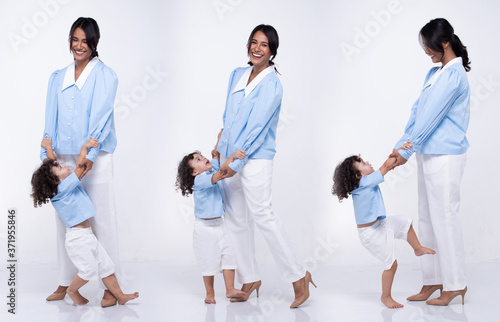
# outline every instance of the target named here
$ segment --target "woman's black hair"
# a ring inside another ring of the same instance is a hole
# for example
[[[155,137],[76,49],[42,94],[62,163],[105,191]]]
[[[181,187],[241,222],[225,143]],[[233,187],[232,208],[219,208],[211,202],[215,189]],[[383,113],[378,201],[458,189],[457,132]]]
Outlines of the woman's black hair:
[[[90,58],[91,59],[98,56],[97,47],[100,37],[100,33],[99,28],[97,22],[93,18],[87,17],[79,17],[73,24],[70,30],[69,35],[69,46],[71,52],[72,46],[72,38],[76,29],[81,28],[84,32],[86,36],[86,42],[89,48],[92,52]]]
[[[419,36],[422,44],[432,50],[443,54],[444,50],[442,43],[446,41],[450,43],[454,52],[457,56],[462,57],[462,62],[464,67],[467,72],[471,70],[470,63],[466,46],[464,46],[458,36],[454,34],[454,30],[450,23],[445,18],[436,18],[427,23],[420,31]]]
[[[200,151],[195,151],[183,157],[183,159],[179,162],[177,175],[176,180],[176,191],[180,190],[183,196],[188,196],[193,193],[193,189],[195,177],[193,174],[194,169],[190,166],[189,161],[193,160],[195,154],[200,154]]]
[[[269,61],[269,65],[272,66],[275,64],[273,60],[277,54],[277,50],[279,46],[279,37],[277,32],[275,28],[270,25],[260,24],[254,28],[250,35],[248,39],[247,46],[247,54],[250,54],[250,49],[252,41],[256,32],[259,31],[263,32],[267,38],[270,51],[271,51],[271,57]],[[254,64],[250,61],[247,63],[251,66]],[[278,73],[275,65],[274,69]]]

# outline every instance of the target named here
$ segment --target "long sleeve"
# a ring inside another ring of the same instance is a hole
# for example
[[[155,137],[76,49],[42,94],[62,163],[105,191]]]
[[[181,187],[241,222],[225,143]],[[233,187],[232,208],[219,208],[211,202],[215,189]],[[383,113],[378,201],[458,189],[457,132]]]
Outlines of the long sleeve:
[[[453,105],[460,93],[461,77],[458,70],[450,68],[442,73],[432,87],[428,89],[424,88],[423,92],[428,91],[425,96],[425,100],[422,100],[422,94],[414,107],[415,112],[413,109],[405,134],[409,134],[408,139],[413,143],[413,148],[408,150],[400,150],[399,152],[405,159],[409,159],[414,152],[418,152],[427,139],[430,137],[443,120],[450,109]],[[418,109],[415,108],[418,104]]]
[[[236,159],[228,166],[236,172],[242,168],[250,156],[261,146],[265,139],[275,115],[279,112],[279,107],[281,106],[282,94],[283,94],[281,85],[275,78],[270,78],[264,81],[254,90],[259,90],[257,99],[250,114],[246,125],[240,136],[246,138],[241,148],[245,151],[246,157],[243,159]]]
[[[97,138],[100,147],[88,149],[87,158],[93,162],[94,162],[98,154],[102,147],[102,144],[108,136],[114,125],[114,104],[118,83],[117,77],[113,70],[105,66],[104,66],[97,72],[95,84],[89,122],[89,134],[90,138]]]
[[[45,119],[45,124],[43,136],[52,138],[52,142],[54,151],[57,140],[57,128],[58,106],[58,97],[57,93],[61,90],[57,85],[56,77],[59,71],[55,71],[50,77],[48,87],[46,100]],[[40,158],[42,161],[47,158],[47,153],[46,149],[42,147],[40,151]]]

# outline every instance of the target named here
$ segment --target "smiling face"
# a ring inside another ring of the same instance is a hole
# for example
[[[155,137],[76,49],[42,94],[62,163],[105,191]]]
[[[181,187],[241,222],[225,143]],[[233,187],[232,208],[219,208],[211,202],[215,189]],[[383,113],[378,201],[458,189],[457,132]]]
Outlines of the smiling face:
[[[62,181],[72,173],[72,169],[71,171],[67,166],[63,164],[61,165],[60,163],[56,162],[54,166],[51,170],[58,178],[60,182]]]
[[[254,68],[260,69],[265,68],[269,66],[269,61],[272,54],[269,45],[269,41],[265,34],[261,31],[257,31],[253,36],[249,48],[248,53],[250,60],[254,66]]]
[[[361,174],[361,176],[365,176],[375,172],[374,168],[372,166],[368,161],[364,161],[362,158],[360,162],[356,162],[354,163],[356,168]]]
[[[88,47],[86,35],[82,28],[78,27],[75,30],[71,38],[71,50],[73,54],[74,58],[77,63],[82,63],[86,64],[90,61],[92,53],[92,49]]]
[[[189,166],[193,169],[192,174],[194,176],[201,174],[207,171],[211,171],[212,169],[212,165],[209,159],[198,153],[193,154],[193,159],[188,162]]]

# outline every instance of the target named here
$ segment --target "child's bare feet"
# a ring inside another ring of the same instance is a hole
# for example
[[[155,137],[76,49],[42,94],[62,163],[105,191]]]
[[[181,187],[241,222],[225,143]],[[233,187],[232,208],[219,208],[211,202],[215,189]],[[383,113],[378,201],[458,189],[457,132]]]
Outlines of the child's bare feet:
[[[246,294],[245,292],[234,288],[233,289],[226,292],[226,297],[229,298],[235,298],[245,296]]]
[[[416,248],[414,251],[416,256],[421,256],[427,254],[436,254],[436,251],[433,250],[429,248],[421,246],[420,248]]]
[[[210,304],[216,304],[215,297],[214,299],[215,295],[214,293],[208,293],[206,294],[205,303]]]
[[[395,308],[401,308],[405,305],[403,305],[397,302],[390,296],[381,296],[381,300],[383,304],[387,307],[392,309]]]
[[[135,292],[131,294],[124,294],[121,296],[117,298],[119,304],[122,305],[129,301],[137,298],[138,296],[139,298],[139,293],[137,292]]]
[[[81,295],[78,291],[78,290],[75,291],[70,288],[68,288],[67,291],[68,296],[73,300],[76,305],[84,305],[88,303],[89,301]]]

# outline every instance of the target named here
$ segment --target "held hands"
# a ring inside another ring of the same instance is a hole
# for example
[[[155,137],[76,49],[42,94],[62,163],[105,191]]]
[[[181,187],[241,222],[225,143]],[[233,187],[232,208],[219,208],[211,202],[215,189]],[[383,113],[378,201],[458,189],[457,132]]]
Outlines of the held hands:
[[[44,149],[48,149],[52,147],[52,139],[53,138],[49,137],[48,138],[44,136],[42,141],[41,142],[41,147],[46,148]]]
[[[236,159],[241,159],[245,158],[245,151],[240,149],[241,150],[237,150],[234,154],[230,156],[224,164],[220,167],[219,172],[221,175],[220,180],[234,176],[237,172],[230,168],[229,165],[232,162]]]
[[[397,161],[393,164],[389,170],[392,170],[398,166],[403,165],[408,161],[403,157],[401,155],[398,151],[402,149],[407,150],[412,148],[412,142],[410,141],[406,141],[401,147],[396,150],[397,149],[393,149],[393,151],[389,156],[389,158],[395,158],[396,160]]]
[[[94,138],[93,139],[89,139],[84,145],[85,148],[98,147],[99,145],[98,140]]]
[[[88,171],[92,169],[93,163],[92,161],[86,158],[82,158],[84,159],[78,163],[77,166],[77,167],[81,167],[85,169],[79,177],[80,180],[85,176]]]

